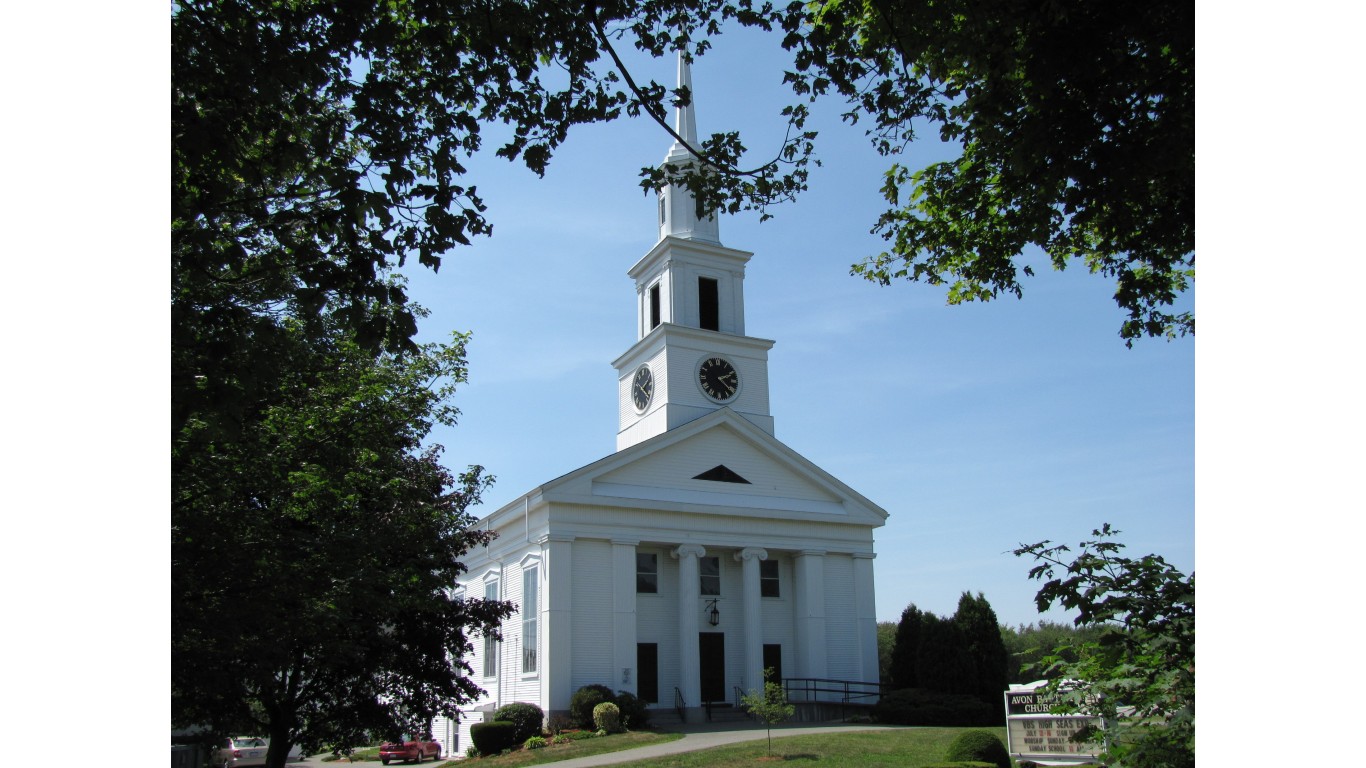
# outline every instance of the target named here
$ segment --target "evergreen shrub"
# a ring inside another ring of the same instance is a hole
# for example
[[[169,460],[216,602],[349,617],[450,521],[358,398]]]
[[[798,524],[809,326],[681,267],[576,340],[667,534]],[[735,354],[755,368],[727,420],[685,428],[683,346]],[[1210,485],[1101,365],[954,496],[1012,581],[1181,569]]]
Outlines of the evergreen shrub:
[[[948,761],[977,761],[992,764],[999,768],[1011,768],[1011,761],[1006,747],[996,735],[988,731],[975,730],[962,733],[950,744],[946,756]]]
[[[991,706],[973,696],[964,694],[946,694],[915,688],[894,691],[883,696],[873,709],[873,715],[879,723],[919,726],[970,727],[995,725],[997,721]]]
[[[646,702],[627,691],[618,691],[614,701],[620,711],[622,727],[631,730],[639,730],[649,727],[649,711]]]
[[[518,744],[516,737],[516,725],[510,722],[494,720],[489,722],[477,723],[471,726],[471,740],[481,755],[495,755]]]
[[[512,722],[517,728],[514,743],[521,743],[534,736],[540,736],[544,719],[544,714],[540,707],[534,704],[522,702],[513,702],[502,707],[494,712],[494,720]]]
[[[570,707],[570,716],[576,728],[594,729],[593,710],[599,703],[615,701],[611,689],[606,686],[598,684],[591,684],[581,688],[575,692],[571,698]]]
[[[610,701],[606,701],[595,706],[593,710],[593,722],[600,732],[615,733],[622,731],[620,710],[618,706]]]

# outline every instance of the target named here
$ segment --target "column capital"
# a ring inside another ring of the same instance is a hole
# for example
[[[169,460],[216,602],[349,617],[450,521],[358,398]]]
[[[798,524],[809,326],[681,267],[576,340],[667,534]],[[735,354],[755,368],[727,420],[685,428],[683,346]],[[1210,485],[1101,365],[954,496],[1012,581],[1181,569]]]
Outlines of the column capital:
[[[803,549],[796,554],[799,556],[813,556],[822,557],[827,554],[827,550],[823,549]]]
[[[576,537],[571,534],[555,533],[545,534],[536,539],[535,544],[544,545],[549,542],[570,542],[574,541]]]
[[[738,562],[743,562],[751,559],[766,560],[768,556],[767,550],[760,547],[747,547],[734,553],[734,559]]]
[[[856,552],[852,553],[851,557],[855,559],[867,559],[871,560],[876,558],[876,553],[868,552]]]
[[[670,552],[671,556],[680,559],[686,556],[700,557],[705,556],[706,551],[703,546],[695,544],[685,544],[677,547]]]
[[[613,545],[637,546],[641,543],[639,539],[631,539],[613,538],[610,540]]]

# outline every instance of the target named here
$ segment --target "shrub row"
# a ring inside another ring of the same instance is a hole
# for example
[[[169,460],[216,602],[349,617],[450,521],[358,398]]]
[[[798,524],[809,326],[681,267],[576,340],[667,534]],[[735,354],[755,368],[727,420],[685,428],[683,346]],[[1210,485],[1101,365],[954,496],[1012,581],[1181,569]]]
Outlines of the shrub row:
[[[634,730],[648,727],[649,715],[646,702],[626,691],[620,691],[615,694],[606,685],[591,684],[581,688],[572,695],[570,706],[570,719],[575,727],[585,729],[604,729],[595,719],[595,708],[604,703],[614,704],[618,711],[620,727]]]
[[[510,722],[494,720],[489,722],[477,723],[471,726],[471,741],[481,755],[496,755],[518,744],[516,725]]]
[[[946,694],[915,688],[894,691],[883,696],[873,710],[874,717],[881,723],[920,726],[989,726],[997,724],[998,719],[992,707],[971,695]]]

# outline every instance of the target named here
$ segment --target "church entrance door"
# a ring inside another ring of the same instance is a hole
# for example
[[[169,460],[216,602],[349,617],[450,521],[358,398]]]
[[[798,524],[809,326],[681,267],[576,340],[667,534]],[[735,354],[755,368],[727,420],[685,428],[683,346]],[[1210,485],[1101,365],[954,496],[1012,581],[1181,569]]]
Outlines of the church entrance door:
[[[700,692],[702,702],[722,702],[726,701],[725,682],[725,666],[724,633],[716,632],[699,632]]]

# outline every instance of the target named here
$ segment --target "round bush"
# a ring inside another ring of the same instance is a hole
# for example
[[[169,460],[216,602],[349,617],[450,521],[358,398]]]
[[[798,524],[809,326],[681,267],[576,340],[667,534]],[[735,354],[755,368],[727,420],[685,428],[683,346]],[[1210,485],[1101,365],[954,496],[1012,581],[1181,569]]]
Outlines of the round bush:
[[[621,714],[621,722],[623,727],[630,730],[639,730],[649,726],[649,711],[646,702],[627,691],[618,691],[614,702],[618,707]]]
[[[1006,747],[995,734],[987,731],[974,730],[961,733],[950,745],[945,758],[950,761],[975,761],[995,764],[999,768],[1011,768],[1011,761]]]
[[[599,684],[592,684],[583,687],[576,691],[571,698],[570,707],[570,715],[575,727],[586,729],[594,728],[593,713],[594,708],[600,703],[613,701],[614,697],[610,688]]]
[[[525,740],[524,747],[529,750],[539,749],[546,747],[548,743],[546,739],[540,736],[533,736]]]
[[[472,724],[470,733],[473,744],[482,755],[496,755],[516,745],[516,725],[510,722],[494,721]]]
[[[521,743],[532,737],[541,735],[544,714],[540,707],[534,704],[522,702],[513,702],[502,707],[495,711],[493,720],[512,722],[517,728],[514,742]]]
[[[616,733],[622,731],[620,709],[613,702],[602,702],[593,708],[593,721],[598,730],[610,733]]]

